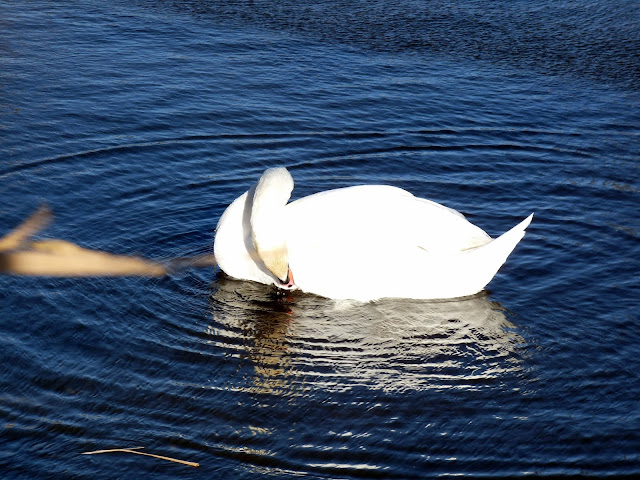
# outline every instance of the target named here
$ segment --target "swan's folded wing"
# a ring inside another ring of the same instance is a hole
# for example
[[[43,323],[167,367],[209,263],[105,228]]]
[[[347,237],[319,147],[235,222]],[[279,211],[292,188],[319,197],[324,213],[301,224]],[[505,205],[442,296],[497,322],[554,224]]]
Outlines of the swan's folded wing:
[[[461,251],[482,245],[490,241],[491,237],[480,228],[467,221],[464,216],[455,210],[431,201],[416,197],[406,191],[396,187],[380,185],[367,185],[344,188],[322,192],[297,200],[286,207],[290,232],[287,237],[295,244],[315,245],[319,249],[354,249],[355,253],[392,248],[420,248],[431,253]]]

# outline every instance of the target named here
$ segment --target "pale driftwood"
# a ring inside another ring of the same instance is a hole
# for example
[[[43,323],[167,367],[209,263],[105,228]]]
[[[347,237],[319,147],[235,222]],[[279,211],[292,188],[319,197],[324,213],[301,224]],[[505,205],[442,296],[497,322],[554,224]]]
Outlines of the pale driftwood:
[[[173,458],[144,452],[140,452],[139,450],[145,447],[132,447],[130,448],[121,448],[115,449],[99,450],[87,452],[83,452],[82,455],[102,454],[107,453],[114,453],[118,452],[123,453],[128,453],[142,455],[173,462],[182,464],[193,467],[199,467],[199,463],[182,460]]]
[[[86,249],[66,240],[52,239],[33,241],[29,238],[46,226],[51,221],[53,214],[44,204],[30,217],[4,237],[0,238],[0,273],[31,276],[79,277],[96,276],[135,276],[158,277],[186,268],[198,268],[216,265],[214,256],[209,254],[160,260],[153,260],[131,255],[118,255],[98,250]]]
[[[49,239],[30,243],[24,249],[7,252],[0,252],[0,272],[22,275],[41,276],[63,276],[72,277],[95,276],[162,276],[167,274],[167,270],[162,264],[136,256],[116,255],[97,250],[86,249],[68,241],[55,239]]]
[[[36,233],[46,227],[51,221],[53,217],[51,210],[49,209],[47,205],[43,205],[27,219],[16,228],[0,239],[0,251],[4,251],[16,249],[21,247],[23,243]]]

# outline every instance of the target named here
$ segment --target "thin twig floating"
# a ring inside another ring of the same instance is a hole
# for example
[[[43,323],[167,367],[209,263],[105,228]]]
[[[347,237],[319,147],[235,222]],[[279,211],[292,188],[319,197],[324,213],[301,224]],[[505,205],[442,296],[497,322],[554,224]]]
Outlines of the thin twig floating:
[[[164,456],[137,451],[145,447],[132,447],[130,448],[124,448],[114,449],[100,450],[87,452],[83,452],[82,455],[86,455],[121,452],[124,453],[129,453],[147,456],[160,459],[182,464],[193,467],[199,467],[199,463],[182,460]]]

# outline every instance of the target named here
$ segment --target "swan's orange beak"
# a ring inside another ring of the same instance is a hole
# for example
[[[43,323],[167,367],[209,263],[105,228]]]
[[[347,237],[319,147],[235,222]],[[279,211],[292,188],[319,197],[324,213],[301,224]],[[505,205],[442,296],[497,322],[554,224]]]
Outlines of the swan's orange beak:
[[[282,282],[282,286],[289,289],[293,288],[296,286],[294,280],[292,272],[289,266],[286,279]]]

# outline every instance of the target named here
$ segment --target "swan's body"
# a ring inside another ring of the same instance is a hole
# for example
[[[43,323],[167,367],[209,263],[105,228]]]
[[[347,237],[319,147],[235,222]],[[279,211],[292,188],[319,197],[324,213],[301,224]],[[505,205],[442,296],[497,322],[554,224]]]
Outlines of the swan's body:
[[[381,185],[355,186],[317,193],[287,204],[293,187],[293,180],[285,167],[266,170],[256,186],[235,200],[225,211],[218,223],[213,252],[221,269],[234,278],[276,285],[281,288],[294,288],[331,298],[367,301],[385,297],[424,299],[452,298],[476,294],[487,285],[523,236],[532,215],[498,238],[492,239],[483,230],[467,221],[459,212],[428,200],[418,198],[399,188]]]

